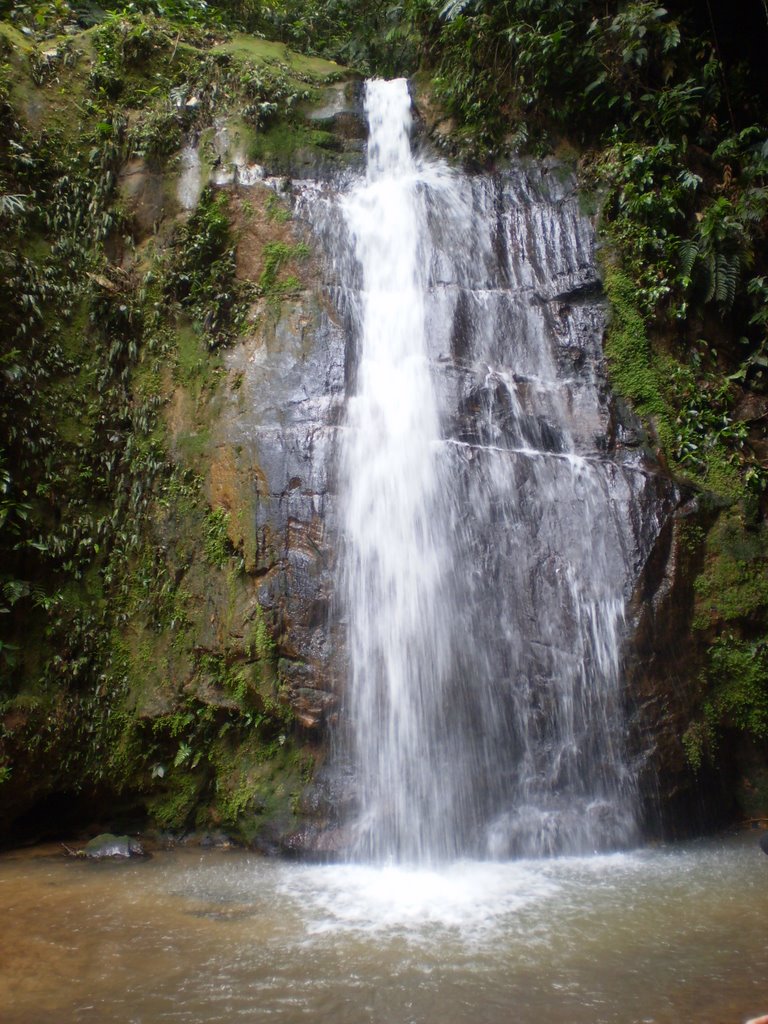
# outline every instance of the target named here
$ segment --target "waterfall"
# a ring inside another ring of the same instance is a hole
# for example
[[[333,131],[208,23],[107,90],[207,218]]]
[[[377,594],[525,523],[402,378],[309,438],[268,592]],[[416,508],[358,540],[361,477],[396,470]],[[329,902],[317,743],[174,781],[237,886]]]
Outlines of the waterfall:
[[[440,431],[437,398],[428,359],[425,267],[430,262],[426,190],[451,187],[450,179],[432,182],[412,157],[410,147],[410,101],[406,81],[368,83],[366,101],[370,130],[367,177],[346,199],[344,210],[362,275],[357,390],[350,400],[342,451],[340,483],[345,544],[342,583],[349,624],[349,705],[361,791],[360,852],[376,856],[398,855],[420,859],[429,854],[452,852],[455,842],[446,774],[450,763],[443,701],[451,662],[449,552],[444,496],[437,447]]]
[[[369,125],[366,174],[332,196],[309,190],[310,216],[332,258],[334,298],[349,328],[346,415],[338,434],[339,595],[348,666],[335,760],[352,766],[356,794],[350,827],[353,858],[431,864],[464,856],[503,857],[585,852],[627,845],[635,839],[635,768],[627,760],[620,669],[625,607],[665,509],[657,480],[623,441],[602,371],[603,311],[590,222],[579,212],[576,194],[556,166],[522,165],[501,176],[467,176],[411,149],[411,101],[405,80],[367,82],[364,102]]]

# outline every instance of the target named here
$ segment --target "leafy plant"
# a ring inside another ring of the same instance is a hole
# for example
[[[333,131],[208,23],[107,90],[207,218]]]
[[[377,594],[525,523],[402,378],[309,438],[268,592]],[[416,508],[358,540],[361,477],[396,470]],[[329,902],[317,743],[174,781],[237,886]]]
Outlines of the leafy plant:
[[[168,287],[183,307],[187,307],[206,332],[211,348],[227,342],[233,329],[241,290],[235,278],[235,246],[230,234],[227,194],[209,188],[204,191],[197,208],[187,224],[181,231],[168,275]]]
[[[204,527],[204,548],[206,557],[211,565],[220,568],[229,556],[231,548],[228,537],[230,516],[227,510],[221,507],[210,510],[206,513]]]

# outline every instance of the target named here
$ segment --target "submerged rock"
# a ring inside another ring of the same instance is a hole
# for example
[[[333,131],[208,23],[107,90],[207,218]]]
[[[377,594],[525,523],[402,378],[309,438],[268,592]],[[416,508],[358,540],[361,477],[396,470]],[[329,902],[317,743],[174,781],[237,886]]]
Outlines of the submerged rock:
[[[107,833],[98,835],[87,843],[82,851],[85,857],[91,859],[118,858],[145,857],[149,856],[139,841],[126,835],[120,836]]]

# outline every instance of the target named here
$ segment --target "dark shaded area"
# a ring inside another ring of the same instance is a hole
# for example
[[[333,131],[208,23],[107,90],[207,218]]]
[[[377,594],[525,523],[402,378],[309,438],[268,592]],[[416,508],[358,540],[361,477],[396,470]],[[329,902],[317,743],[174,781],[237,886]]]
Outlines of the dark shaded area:
[[[740,71],[740,66],[747,71],[749,78],[749,88],[764,100],[768,99],[768,75],[766,71],[766,55],[768,51],[768,11],[763,0],[701,0],[697,3],[684,2],[684,0],[668,0],[664,5],[673,16],[681,18],[684,31],[711,41],[728,75],[736,75],[738,80],[744,78],[744,71]],[[734,114],[745,114],[746,110],[735,108]],[[736,124],[735,128],[742,128],[745,124]]]
[[[13,823],[13,828],[0,836],[0,848],[9,848],[49,841],[58,841],[76,836],[91,836],[107,830],[132,833],[142,830],[147,824],[146,812],[142,799],[137,795],[124,795],[119,799],[105,786],[75,793],[62,790],[50,793],[27,808]]]

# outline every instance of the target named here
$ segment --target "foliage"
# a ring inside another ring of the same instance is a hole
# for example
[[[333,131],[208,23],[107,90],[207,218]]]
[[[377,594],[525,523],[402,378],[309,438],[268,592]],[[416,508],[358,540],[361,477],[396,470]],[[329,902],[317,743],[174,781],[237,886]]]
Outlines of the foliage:
[[[741,640],[732,633],[726,633],[718,638],[709,650],[708,666],[705,674],[706,698],[703,704],[702,717],[691,723],[683,737],[683,744],[689,765],[696,771],[700,770],[705,758],[713,760],[717,749],[719,736],[726,730],[736,730],[762,742],[768,735],[768,644],[763,640]]]
[[[132,1],[108,6],[113,7],[121,13],[129,14],[136,13],[144,14],[149,13],[167,21],[189,25],[197,25],[206,26],[217,25],[221,23],[221,13],[214,4],[210,4],[203,0],[130,0]]]
[[[221,24],[222,16],[216,5],[207,3],[203,0],[122,0],[97,3],[93,0],[46,0],[34,3],[11,3],[6,0],[0,4],[0,17],[10,17],[15,23],[40,32],[61,31],[67,25],[75,24],[85,27],[91,27],[115,15],[153,15],[178,25],[191,26],[216,26]]]
[[[721,516],[707,539],[707,557],[705,567],[695,584],[697,599],[694,627],[705,630],[719,623],[733,624],[741,622],[751,622],[753,627],[760,623],[768,604],[768,547],[765,524],[747,527],[737,513],[733,511]]]
[[[236,280],[235,247],[231,237],[227,194],[208,187],[203,193],[196,209],[187,224],[181,229],[167,279],[169,291],[203,328],[211,348],[226,343],[235,327],[242,291]]]
[[[144,794],[159,823],[184,828],[218,786],[222,749],[248,737],[260,765],[291,745],[286,709],[275,693],[275,644],[265,614],[256,612],[248,639],[216,633],[201,595],[218,586],[225,619],[247,590],[242,557],[228,541],[225,511],[206,509],[198,477],[174,463],[162,410],[174,385],[187,390],[204,406],[218,366],[189,324],[189,313],[214,347],[231,337],[245,293],[234,278],[234,240],[225,193],[208,190],[197,212],[176,235],[135,239],[117,188],[119,169],[134,152],[156,162],[172,156],[183,132],[208,125],[222,89],[258,124],[297,103],[307,84],[287,69],[197,49],[203,38],[195,25],[175,26],[134,8],[102,19],[75,61],[40,73],[14,50],[0,73],[0,264],[0,388],[0,770],[6,807],[25,806],[63,780],[70,792],[99,786],[103,792]],[[30,127],[20,112],[31,95],[42,120]],[[279,290],[283,263],[278,258],[273,284]],[[76,95],[64,101],[65,83]]]
[[[762,641],[751,642],[737,639],[731,633],[720,637],[711,648],[710,669],[710,678],[713,685],[706,711],[707,717],[719,726],[725,724],[751,734],[758,739],[765,739],[768,734],[768,644]]]
[[[416,41],[411,31],[413,4],[405,0],[387,0],[377,3],[372,0],[272,0],[268,4],[253,0],[223,0],[215,4],[229,22],[272,39],[277,39],[302,52],[319,54],[356,68],[366,74],[375,74],[391,77],[414,69],[416,62]]]
[[[228,533],[230,516],[226,509],[221,507],[207,511],[205,516],[204,533],[204,549],[206,557],[211,565],[220,568],[229,556],[230,548]]]
[[[249,655],[262,662],[270,662],[274,659],[276,647],[272,632],[265,619],[263,611],[259,608],[256,613],[252,630],[248,639],[247,646]]]
[[[704,569],[695,582],[696,601],[693,625],[707,639],[704,670],[701,677],[701,695],[697,712],[683,737],[683,744],[689,764],[697,771],[705,759],[714,760],[724,730],[737,731],[762,740],[768,732],[768,545],[765,524],[746,519],[736,508],[720,516],[707,537]]]
[[[607,264],[604,270],[605,285],[611,304],[611,321],[606,343],[606,355],[611,363],[613,379],[619,392],[625,397],[631,399],[643,416],[647,418],[667,412],[661,393],[661,380],[654,365],[644,317],[638,306],[637,289],[630,279],[621,271]]]
[[[293,245],[278,241],[266,243],[263,252],[263,267],[259,280],[259,290],[261,294],[270,298],[276,298],[296,290],[300,283],[297,277],[293,274],[286,276],[281,273],[289,262],[299,260],[305,260],[309,254],[307,243],[300,242]]]
[[[636,125],[638,129],[666,134],[685,130],[700,120],[700,102],[706,87],[687,73],[691,63],[686,52],[682,54],[680,24],[660,5],[642,0],[621,6],[580,0],[563,0],[545,5],[537,0],[478,0],[472,3],[416,4],[418,24],[437,69],[436,86],[449,112],[460,120],[462,145],[477,155],[500,144],[505,136],[523,139],[548,127],[565,126],[585,140],[617,123]]]

